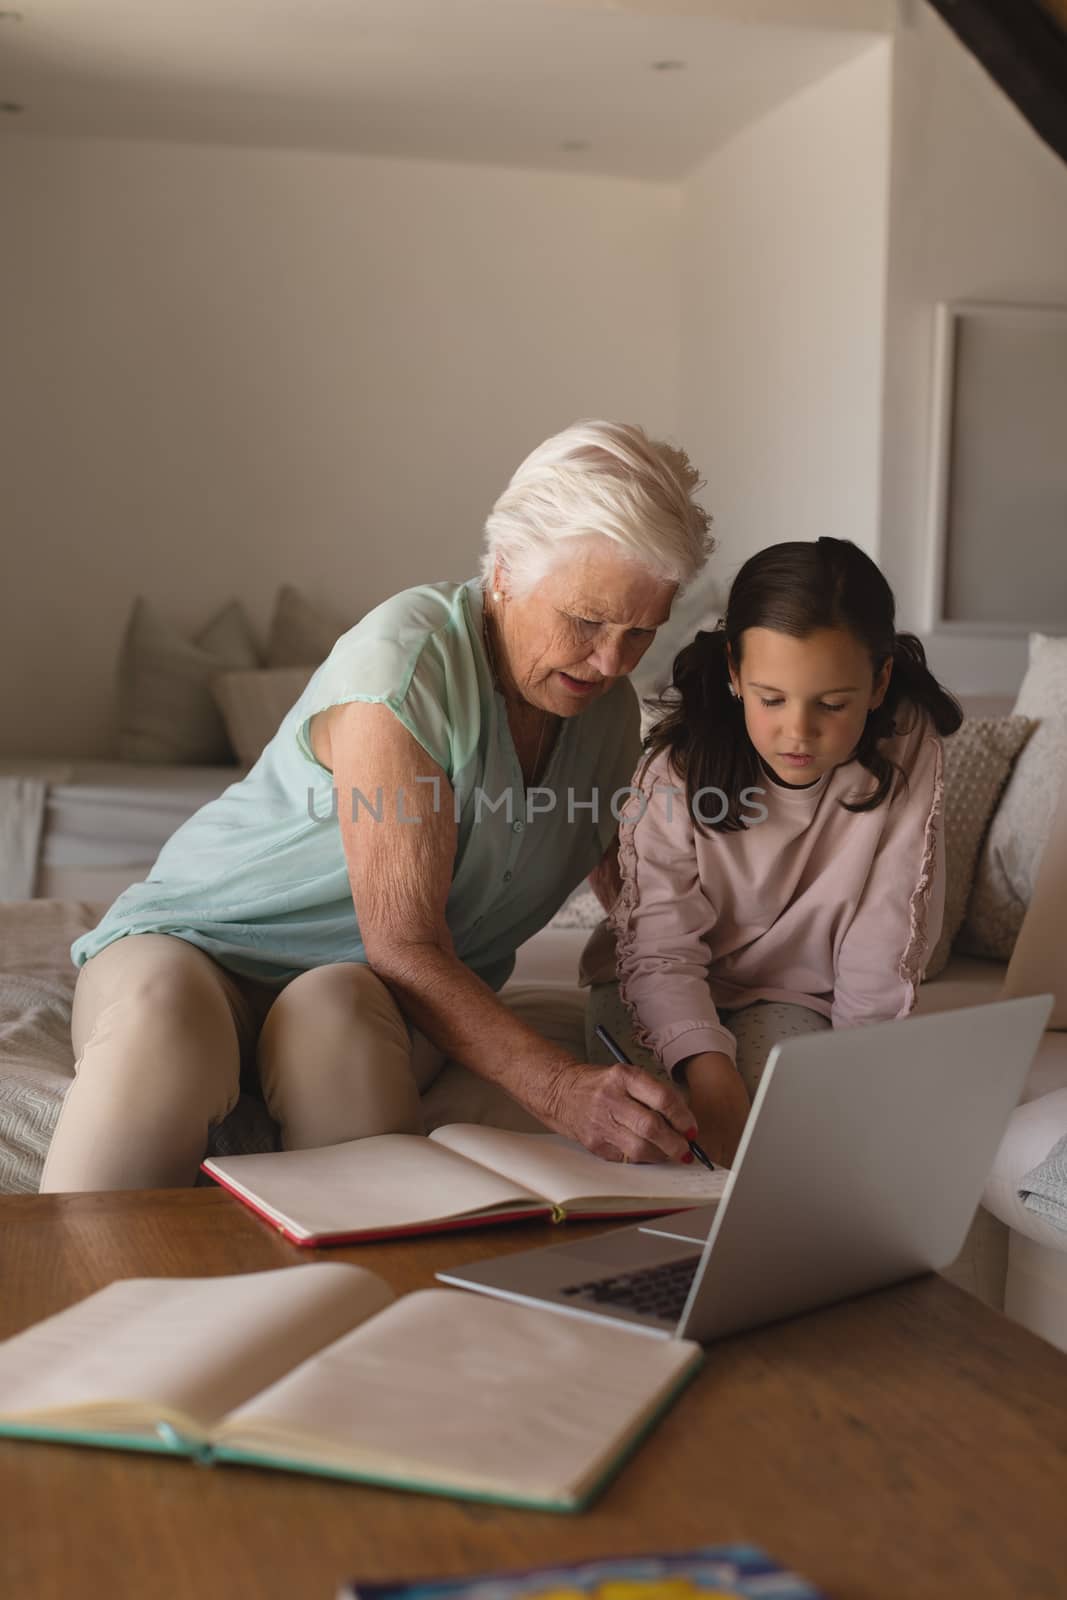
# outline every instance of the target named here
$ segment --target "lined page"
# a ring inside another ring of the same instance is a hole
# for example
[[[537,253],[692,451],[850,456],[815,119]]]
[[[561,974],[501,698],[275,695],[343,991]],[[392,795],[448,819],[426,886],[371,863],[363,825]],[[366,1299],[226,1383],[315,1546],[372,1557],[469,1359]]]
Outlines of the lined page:
[[[721,1197],[727,1175],[723,1168],[711,1173],[698,1163],[626,1164],[602,1160],[577,1143],[555,1135],[512,1132],[478,1125],[456,1124],[437,1130],[431,1138],[508,1176],[560,1206],[575,1206],[582,1202],[601,1202],[622,1209],[628,1204],[683,1208],[707,1203]]]
[[[223,1158],[207,1162],[204,1167],[277,1222],[303,1237],[381,1232],[431,1223],[501,1207],[544,1204],[544,1198],[432,1141],[416,1135],[379,1135],[323,1148]]]
[[[121,1279],[67,1309],[0,1343],[0,1419],[55,1422],[74,1413],[93,1415],[114,1405],[156,1408],[190,1418],[203,1429],[313,1353],[389,1303],[393,1292],[374,1274],[344,1263],[316,1263],[288,1269],[204,1279]]]
[[[661,1339],[457,1290],[434,1289],[409,1294],[229,1417],[216,1436],[222,1451],[325,1466],[418,1487],[437,1487],[546,1503],[574,1503],[595,1482],[700,1357],[699,1347],[688,1341]]]

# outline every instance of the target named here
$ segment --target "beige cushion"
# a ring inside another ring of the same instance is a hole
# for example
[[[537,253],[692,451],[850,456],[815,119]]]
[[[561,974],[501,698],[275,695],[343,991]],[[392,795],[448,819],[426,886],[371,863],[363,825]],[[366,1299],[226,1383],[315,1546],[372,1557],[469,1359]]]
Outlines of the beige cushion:
[[[926,967],[926,978],[932,978],[943,969],[964,917],[983,837],[1015,760],[1034,724],[1023,716],[966,720],[958,732],[945,740],[944,792],[944,825],[946,860],[946,893],[942,933]]]
[[[212,692],[223,717],[227,733],[241,763],[250,766],[254,764],[307,684],[312,670],[305,666],[223,673],[212,681]]]
[[[234,759],[221,716],[209,688],[214,677],[227,668],[248,668],[258,665],[257,649],[245,614],[237,602],[230,602],[191,642],[147,601],[138,596],[132,609],[120,653],[118,680],[119,751],[122,760],[150,763],[224,764]]]
[[[1011,957],[1022,923],[1035,892],[1039,865],[1048,838],[1056,801],[1067,777],[1067,717],[1042,719],[1020,755],[993,818],[978,863],[958,948],[972,954],[1005,960]]]
[[[337,638],[353,624],[314,608],[297,589],[289,584],[279,589],[269,630],[265,665],[271,668],[304,666],[317,667],[328,656]]]
[[[1015,765],[981,851],[958,947],[974,954],[1005,960],[1009,959],[1036,888],[1039,865],[1048,839],[1055,807],[1067,777],[1067,640],[1036,634],[1030,636],[1030,664],[1015,705],[1015,713],[1041,721]]]

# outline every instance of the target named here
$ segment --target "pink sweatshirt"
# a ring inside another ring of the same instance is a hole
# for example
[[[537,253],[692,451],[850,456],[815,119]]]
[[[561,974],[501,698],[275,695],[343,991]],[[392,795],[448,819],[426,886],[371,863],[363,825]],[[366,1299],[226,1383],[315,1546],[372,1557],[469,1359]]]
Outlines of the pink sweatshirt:
[[[669,1068],[696,1052],[720,1051],[734,1058],[735,1042],[717,1012],[763,1000],[801,1003],[830,1017],[837,1028],[907,1016],[942,921],[945,876],[942,828],[942,745],[929,720],[904,709],[897,718],[907,731],[881,746],[908,776],[907,788],[897,780],[889,798],[871,812],[849,813],[838,802],[862,797],[873,789],[873,776],[855,760],[830,771],[808,788],[794,789],[766,777],[756,801],[767,807],[768,818],[737,832],[700,832],[694,827],[682,784],[661,754],[650,766],[641,784],[645,800],[632,795],[620,825],[621,892],[607,923],[591,939],[582,960],[586,982],[611,978],[616,957],[622,997],[632,1012],[637,1038]],[[714,816],[714,795],[703,806]]]

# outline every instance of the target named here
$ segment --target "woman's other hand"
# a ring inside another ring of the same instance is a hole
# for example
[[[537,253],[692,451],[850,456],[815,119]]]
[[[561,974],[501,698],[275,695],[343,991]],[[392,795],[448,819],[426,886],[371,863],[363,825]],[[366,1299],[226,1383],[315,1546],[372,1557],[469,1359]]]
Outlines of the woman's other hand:
[[[546,1103],[538,1108],[538,1116],[555,1131],[577,1140],[596,1155],[609,1160],[637,1162],[692,1161],[686,1135],[693,1129],[694,1115],[672,1083],[654,1077],[639,1067],[617,1064],[608,1067],[572,1062],[563,1064],[547,1081]]]
[[[678,1070],[689,1090],[691,1119],[697,1124],[697,1141],[716,1165],[730,1167],[733,1163],[750,1108],[748,1093],[735,1065],[728,1056],[720,1052],[705,1052],[688,1058]]]

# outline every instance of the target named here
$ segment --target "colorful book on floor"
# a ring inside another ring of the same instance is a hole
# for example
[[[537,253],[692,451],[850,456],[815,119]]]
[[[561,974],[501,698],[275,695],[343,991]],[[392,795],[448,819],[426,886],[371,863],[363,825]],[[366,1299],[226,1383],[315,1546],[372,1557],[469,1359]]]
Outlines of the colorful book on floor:
[[[721,1197],[727,1173],[679,1163],[626,1164],[599,1159],[576,1143],[556,1136],[513,1132],[480,1125],[456,1124],[435,1130],[428,1138],[414,1135],[382,1135],[318,1149],[214,1158],[203,1162],[203,1170],[297,1245],[316,1246],[543,1217],[595,1218],[655,1215],[705,1204]]]
[[[340,1590],[336,1600],[586,1600],[719,1600],[825,1600],[824,1596],[803,1579],[781,1567],[760,1549],[748,1545],[725,1545],[675,1553],[611,1558],[521,1571],[484,1574],[459,1579],[419,1580],[391,1583],[353,1581]]]
[[[412,1490],[556,1510],[578,1510],[597,1493],[697,1370],[703,1358],[699,1346],[687,1341],[635,1338],[631,1332],[452,1290],[431,1289],[396,1298],[381,1278],[352,1264],[325,1262],[238,1276],[120,1280],[0,1344],[0,1435],[184,1455],[202,1462],[226,1462],[327,1475]]]

